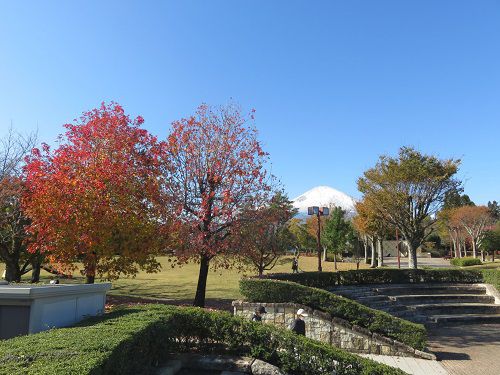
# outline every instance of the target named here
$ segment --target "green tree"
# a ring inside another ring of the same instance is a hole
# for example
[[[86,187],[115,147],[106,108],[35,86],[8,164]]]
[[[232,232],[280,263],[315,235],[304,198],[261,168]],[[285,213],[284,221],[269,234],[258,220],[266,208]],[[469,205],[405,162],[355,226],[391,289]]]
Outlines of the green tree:
[[[500,221],[497,221],[495,226],[490,230],[485,233],[485,236],[481,244],[481,248],[488,253],[491,253],[493,262],[495,259],[495,251],[500,250]]]
[[[397,157],[381,156],[375,167],[368,169],[358,181],[358,190],[364,194],[364,199],[371,202],[386,223],[399,229],[403,236],[408,249],[409,263],[409,268],[417,269],[417,249],[431,232],[435,214],[440,210],[448,193],[460,187],[460,181],[454,178],[460,164],[460,160],[450,159],[443,160],[431,155],[425,155],[410,147],[402,147]]]
[[[337,256],[345,250],[351,249],[356,238],[354,230],[350,222],[345,218],[345,211],[339,207],[335,207],[330,211],[330,216],[326,219],[322,235],[323,241],[326,247],[327,251],[334,255],[334,268],[337,269]]]
[[[311,234],[307,225],[302,220],[297,218],[294,218],[289,221],[288,228],[294,239],[294,246],[299,253],[304,252],[308,253],[316,248],[316,238]]]
[[[492,216],[496,219],[500,219],[500,207],[497,201],[493,200],[495,201],[488,201],[488,205],[487,203],[488,208],[490,211]]]

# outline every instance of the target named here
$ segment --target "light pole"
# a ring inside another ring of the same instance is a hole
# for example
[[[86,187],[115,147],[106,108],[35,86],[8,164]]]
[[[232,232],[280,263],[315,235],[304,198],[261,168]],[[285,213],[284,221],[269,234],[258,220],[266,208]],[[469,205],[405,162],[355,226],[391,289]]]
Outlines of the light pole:
[[[400,267],[400,252],[398,230],[396,227],[396,240],[397,254],[397,258],[398,270]]]
[[[308,207],[308,215],[315,216],[317,216],[318,221],[317,236],[317,241],[318,263],[318,271],[322,272],[321,255],[322,251],[321,246],[321,223],[320,216],[328,216],[329,214],[329,208],[325,207],[322,207],[314,206],[312,207]]]

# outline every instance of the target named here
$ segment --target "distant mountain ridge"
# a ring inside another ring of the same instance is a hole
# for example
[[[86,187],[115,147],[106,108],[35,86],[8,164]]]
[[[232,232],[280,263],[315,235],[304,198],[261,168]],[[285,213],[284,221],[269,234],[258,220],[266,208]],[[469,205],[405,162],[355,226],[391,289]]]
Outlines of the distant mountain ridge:
[[[338,206],[346,211],[347,216],[351,217],[355,215],[356,212],[355,207],[355,200],[350,196],[342,192],[328,186],[318,186],[309,190],[292,200],[294,207],[299,210],[298,216],[307,216],[307,208],[313,206],[322,206],[326,207],[333,206]]]

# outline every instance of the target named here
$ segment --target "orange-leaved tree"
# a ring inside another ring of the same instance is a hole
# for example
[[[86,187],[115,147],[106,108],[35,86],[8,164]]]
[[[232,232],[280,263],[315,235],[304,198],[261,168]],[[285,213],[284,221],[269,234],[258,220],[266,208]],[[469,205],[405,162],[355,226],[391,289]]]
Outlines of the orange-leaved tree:
[[[267,201],[271,190],[270,183],[270,176],[266,169],[268,154],[263,151],[257,137],[257,133],[251,122],[253,115],[245,116],[236,104],[220,107],[200,106],[194,116],[174,122],[164,148],[162,164],[163,172],[164,190],[171,200],[171,209],[178,217],[185,232],[179,238],[181,242],[176,252],[177,257],[181,262],[193,259],[200,263],[200,267],[197,288],[194,302],[194,306],[204,306],[207,280],[210,263],[213,258],[232,250],[230,237],[242,218],[241,211],[247,207],[258,207]],[[220,258],[221,262],[227,258]]]
[[[61,272],[71,273],[77,268],[76,263],[82,263],[87,283],[93,283],[96,275],[109,279],[118,278],[120,274],[133,275],[140,269],[155,271],[159,266],[154,257],[163,246],[157,233],[165,230],[167,222],[157,219],[165,216],[160,211],[158,181],[159,168],[157,154],[159,147],[156,139],[141,127],[142,116],[132,120],[117,103],[111,103],[107,105],[103,103],[100,107],[87,112],[71,124],[64,125],[67,131],[59,137],[60,145],[54,150],[44,143],[42,150],[34,149],[25,166],[27,193],[23,201],[25,211],[32,221],[28,229],[34,239],[29,250],[44,253],[50,262]]]

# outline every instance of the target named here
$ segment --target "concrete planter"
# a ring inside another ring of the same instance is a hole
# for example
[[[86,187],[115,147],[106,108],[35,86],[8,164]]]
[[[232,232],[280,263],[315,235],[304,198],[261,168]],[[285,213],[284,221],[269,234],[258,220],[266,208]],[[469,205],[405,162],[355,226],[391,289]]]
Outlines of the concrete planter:
[[[111,287],[111,283],[97,283],[99,284],[51,285],[42,286],[22,285],[0,285],[0,339],[5,339],[21,335],[40,332],[52,328],[69,326],[78,322],[87,317],[104,313],[106,293]]]

